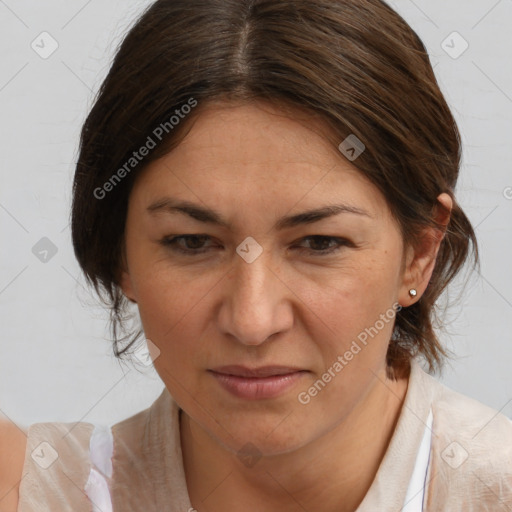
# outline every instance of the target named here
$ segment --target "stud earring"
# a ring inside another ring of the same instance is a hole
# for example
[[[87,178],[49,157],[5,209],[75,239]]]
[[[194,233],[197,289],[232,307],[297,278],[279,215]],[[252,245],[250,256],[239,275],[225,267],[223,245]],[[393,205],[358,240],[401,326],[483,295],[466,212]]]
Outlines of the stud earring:
[[[415,289],[410,289],[409,291],[409,295],[412,297],[416,297],[417,293],[417,290]]]

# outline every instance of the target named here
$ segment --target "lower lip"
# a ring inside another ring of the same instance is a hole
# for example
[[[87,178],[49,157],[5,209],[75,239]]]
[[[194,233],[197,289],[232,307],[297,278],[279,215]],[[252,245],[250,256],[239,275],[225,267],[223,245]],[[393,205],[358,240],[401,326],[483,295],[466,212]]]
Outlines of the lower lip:
[[[294,386],[303,376],[306,372],[300,371],[287,374],[256,378],[245,377],[223,374],[211,371],[211,373],[216,379],[222,387],[237,397],[250,400],[273,398],[282,394]]]

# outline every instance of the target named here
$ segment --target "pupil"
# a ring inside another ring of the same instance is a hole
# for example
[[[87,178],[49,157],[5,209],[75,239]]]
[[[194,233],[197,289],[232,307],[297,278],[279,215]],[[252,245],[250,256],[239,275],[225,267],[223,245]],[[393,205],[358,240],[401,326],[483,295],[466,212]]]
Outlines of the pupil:
[[[313,242],[312,246],[314,249],[316,244],[316,250],[323,250],[328,248],[328,239],[325,237],[319,237],[317,238],[313,238]]]
[[[205,237],[203,236],[197,236],[189,238],[188,243],[189,246],[193,246],[189,248],[195,249],[200,248],[204,242]]]

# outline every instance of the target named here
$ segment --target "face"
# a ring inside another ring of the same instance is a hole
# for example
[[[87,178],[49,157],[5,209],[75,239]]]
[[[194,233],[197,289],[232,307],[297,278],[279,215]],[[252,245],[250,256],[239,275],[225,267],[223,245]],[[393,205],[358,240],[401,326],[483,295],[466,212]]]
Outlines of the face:
[[[137,302],[146,337],[161,351],[153,364],[166,386],[188,417],[225,447],[235,451],[250,441],[264,454],[283,453],[304,446],[336,427],[365,399],[380,374],[385,379],[385,359],[397,303],[407,303],[407,258],[400,232],[381,193],[320,134],[319,124],[310,119],[307,124],[284,116],[267,105],[215,105],[203,110],[183,142],[168,155],[150,164],[136,179],[130,198],[126,226],[126,265],[122,280],[123,293]],[[321,210],[318,214],[300,215],[313,210]]]

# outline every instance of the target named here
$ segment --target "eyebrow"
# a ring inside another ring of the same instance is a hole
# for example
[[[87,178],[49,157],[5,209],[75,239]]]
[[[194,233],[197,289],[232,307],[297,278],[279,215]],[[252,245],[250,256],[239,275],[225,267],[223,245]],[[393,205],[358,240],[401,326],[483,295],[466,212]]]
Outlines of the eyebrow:
[[[188,201],[179,200],[168,197],[164,197],[154,202],[147,207],[147,211],[151,214],[169,213],[170,214],[184,214],[198,221],[227,228],[232,229],[231,224],[222,218],[221,214],[212,209],[198,205]],[[273,229],[277,231],[295,227],[306,224],[311,224],[336,215],[344,213],[354,214],[374,218],[366,210],[353,206],[345,204],[338,204],[336,205],[329,205],[319,208],[280,218],[275,224]]]

